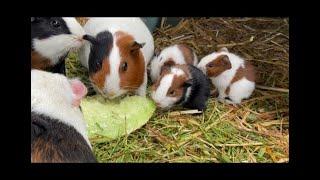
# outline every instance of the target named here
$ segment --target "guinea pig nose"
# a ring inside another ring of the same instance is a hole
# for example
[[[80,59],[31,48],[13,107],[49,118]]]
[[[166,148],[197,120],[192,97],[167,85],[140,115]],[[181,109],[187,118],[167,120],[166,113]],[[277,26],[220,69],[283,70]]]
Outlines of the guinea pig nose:
[[[156,102],[156,106],[160,107],[160,103]]]

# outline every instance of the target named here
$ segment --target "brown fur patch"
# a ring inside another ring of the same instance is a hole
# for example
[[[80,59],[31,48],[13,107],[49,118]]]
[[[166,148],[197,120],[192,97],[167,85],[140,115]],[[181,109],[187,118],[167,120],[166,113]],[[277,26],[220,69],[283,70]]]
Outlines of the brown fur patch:
[[[132,46],[135,40],[132,36],[124,32],[120,31],[119,31],[117,32],[116,33],[117,39],[116,43],[119,48],[120,53],[121,57],[120,67],[121,67],[122,64],[126,62],[127,64],[127,71],[122,71],[119,67],[120,81],[120,87],[123,89],[129,90],[133,91],[139,88],[143,82],[144,78],[145,68],[145,63],[143,55],[141,50],[140,49],[137,51],[133,52],[131,51],[133,47]],[[140,43],[142,42],[137,42]]]
[[[50,59],[48,59],[42,56],[38,53],[34,51],[31,51],[31,68],[33,69],[37,69],[44,70],[50,67],[52,67],[52,65]]]
[[[191,48],[184,44],[178,44],[178,48],[180,49],[183,54],[184,57],[187,64],[189,64],[193,65],[194,63],[194,57],[195,59],[193,52],[193,50]]]
[[[102,66],[100,70],[90,76],[91,81],[93,81],[96,86],[100,89],[102,90],[104,87],[104,86],[106,75],[110,73],[109,59],[108,61],[108,59],[104,59],[102,63]]]
[[[216,59],[211,61],[211,62],[206,65],[207,73],[208,76],[211,77],[215,77],[219,75],[225,71],[229,69],[231,69],[231,64],[229,60],[227,55],[221,55],[216,58]]]
[[[54,145],[50,142],[52,141],[45,141],[42,139],[38,139],[32,146],[33,151],[31,153],[31,162],[34,163],[46,163],[50,162],[57,163],[63,162],[61,154],[60,154],[56,151]]]
[[[243,78],[244,77],[245,77],[250,81],[255,82],[255,73],[254,66],[249,63],[250,62],[245,61],[244,66],[245,64],[245,68],[240,67],[238,68],[236,73],[234,77],[231,82],[231,84]]]
[[[169,58],[162,66],[160,72],[161,73],[164,69],[175,65],[175,63],[172,58]]]
[[[184,82],[185,82],[190,78],[190,74],[189,70],[188,65],[184,64],[181,64],[173,66],[170,68],[174,68],[181,69],[185,74],[180,76],[174,75],[174,77],[171,85],[169,89],[168,88],[167,96],[172,97],[177,97],[178,99],[182,97],[183,93],[183,89]],[[170,95],[170,91],[174,91],[175,93],[172,95]]]
[[[230,84],[225,91],[226,95],[229,95],[230,89],[230,85],[239,80],[243,78],[244,77],[245,77],[250,81],[255,82],[255,71],[254,66],[249,63],[250,62],[245,61],[244,66],[245,64],[245,68],[239,67],[237,70],[235,75],[232,80]]]
[[[175,64],[175,63],[172,58],[170,58],[162,65],[165,66],[174,66]]]
[[[183,89],[184,81],[185,83],[188,79],[189,78],[185,75],[180,76],[174,75],[174,77],[171,85],[169,89],[168,88],[167,96],[172,97],[181,98],[183,94],[183,91],[184,87]],[[174,91],[174,94],[172,95],[169,93],[172,91]]]
[[[225,94],[228,95],[229,95],[230,90],[230,86],[228,86],[225,91]]]

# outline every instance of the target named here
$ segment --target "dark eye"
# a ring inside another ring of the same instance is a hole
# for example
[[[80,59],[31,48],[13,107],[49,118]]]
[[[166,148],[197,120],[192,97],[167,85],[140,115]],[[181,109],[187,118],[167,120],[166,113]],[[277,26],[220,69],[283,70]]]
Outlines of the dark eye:
[[[123,71],[127,71],[127,65],[128,67],[127,62],[124,62],[121,66],[121,70]]]
[[[169,93],[169,95],[173,96],[174,94],[175,96],[175,91],[173,90],[172,89]]]
[[[209,64],[206,66],[210,67],[214,67],[214,65],[213,64]]]
[[[55,27],[59,27],[60,25],[60,23],[56,20],[52,20],[51,23],[52,26]]]

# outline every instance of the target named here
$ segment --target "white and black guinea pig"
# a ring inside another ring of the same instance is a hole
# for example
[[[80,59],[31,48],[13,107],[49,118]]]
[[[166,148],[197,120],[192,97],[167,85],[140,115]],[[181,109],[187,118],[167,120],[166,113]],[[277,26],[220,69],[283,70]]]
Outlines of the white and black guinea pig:
[[[67,163],[84,162],[96,162],[96,160],[86,133],[86,125],[81,111],[79,107],[81,100],[86,94],[87,90],[83,83],[76,79],[67,79],[64,75],[33,69],[35,70],[31,70],[31,162],[36,163],[69,162]]]
[[[69,17],[31,17],[31,69],[39,69],[57,73],[65,74],[65,58],[70,50],[80,48],[84,43],[82,38],[85,33],[82,27],[75,18]]]
[[[198,60],[196,54],[193,49],[184,44],[175,44],[177,45],[172,45],[163,49],[160,53],[155,53],[155,57],[151,60],[150,65],[150,76],[152,81],[154,82],[157,80],[160,75],[161,69],[165,66],[170,66],[178,64],[188,64],[196,66],[198,64]]]
[[[87,35],[84,38],[92,43],[87,43],[81,48],[79,56],[82,64],[88,68],[90,79],[95,90],[101,94],[111,99],[122,95],[131,92],[141,96],[146,96],[147,78],[147,66],[154,53],[154,43],[152,35],[148,28],[140,18],[90,18],[84,26]]]
[[[218,100],[221,102],[225,102],[228,104],[237,104],[241,103],[242,99],[246,99],[250,97],[255,88],[255,68],[249,62],[234,54],[229,52],[227,48],[222,48],[217,52],[213,52],[213,53],[202,58],[198,65],[199,70],[200,69],[211,78],[212,82],[217,89],[219,93]]]
[[[193,109],[197,109],[201,111],[205,110],[207,105],[207,101],[210,95],[210,90],[211,86],[210,81],[204,74],[201,70],[192,65],[187,65],[185,64],[183,65],[166,66],[162,71],[160,76],[156,82],[152,86],[152,91],[151,95],[152,99],[156,102],[157,106],[166,109],[176,105],[181,105],[186,108]]]

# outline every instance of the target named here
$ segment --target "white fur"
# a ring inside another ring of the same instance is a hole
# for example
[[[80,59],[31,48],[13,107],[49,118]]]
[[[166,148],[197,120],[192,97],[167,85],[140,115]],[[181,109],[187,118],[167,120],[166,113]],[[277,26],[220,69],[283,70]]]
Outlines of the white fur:
[[[160,72],[163,65],[166,61],[167,59],[172,58],[173,61],[177,64],[187,64],[182,52],[179,48],[178,45],[172,45],[162,50],[158,57],[154,57],[150,63],[150,69],[151,67],[150,75],[153,82],[155,82],[160,75],[161,72]],[[198,61],[197,58],[196,54],[193,52],[194,57],[193,64],[194,65],[196,66]]]
[[[31,70],[31,111],[36,113],[43,114],[56,119],[62,122],[75,128],[84,138],[90,147],[91,147],[89,140],[86,133],[86,124],[83,118],[83,116],[79,108],[72,106],[73,93],[71,87],[70,81],[64,76],[60,74],[56,74],[38,70]]]
[[[104,92],[108,97],[113,98],[125,93],[125,91],[120,89],[120,77],[119,73],[120,59],[121,59],[119,49],[117,45],[116,47],[116,38],[113,42],[113,49],[110,54],[109,61],[110,67],[110,71],[109,75],[106,76],[104,87]]]
[[[147,66],[154,53],[154,42],[152,34],[144,23],[140,18],[90,18],[85,25],[84,28],[87,34],[94,36],[101,32],[106,30],[110,31],[113,35],[114,40],[112,49],[110,55],[110,75],[106,76],[105,88],[104,90],[109,98],[113,98],[121,95],[127,92],[126,90],[120,90],[120,77],[119,73],[120,57],[119,49],[116,45],[116,36],[113,34],[118,31],[122,31],[132,35],[135,40],[139,43],[146,43],[141,50],[144,57],[145,63],[145,72],[147,72]],[[90,44],[85,42],[85,45],[81,48],[79,57],[81,64],[88,68],[88,63],[90,51]],[[147,78],[147,73],[144,73],[144,80],[141,86],[137,89],[136,93],[141,96],[146,96]],[[112,96],[108,95],[108,92],[112,92]]]
[[[212,82],[218,90],[219,94],[219,98],[218,96],[219,101],[224,101],[224,98],[228,96],[225,93],[225,91],[230,84],[232,80],[235,75],[237,70],[240,66],[244,68],[244,60],[240,57],[234,54],[224,51],[220,52],[215,52],[202,58],[197,67],[201,70],[206,74],[206,65],[212,61],[212,60],[216,60],[217,57],[221,55],[227,55],[229,58],[232,68],[228,70],[225,71],[216,77],[211,77]],[[232,84],[230,87],[229,97],[232,99],[234,104],[239,104],[243,98],[248,98],[252,93],[255,87],[255,83],[248,80],[244,77],[244,78]]]
[[[81,26],[76,20],[75,18],[62,18],[65,22],[71,33],[72,34],[64,34],[48,37],[50,38],[44,39],[34,39],[33,41],[34,45],[34,49],[38,52],[43,56],[51,60],[53,65],[57,64],[59,59],[71,50],[80,48],[83,44],[82,36],[85,34],[84,30]]]
[[[255,83],[246,79],[247,78],[242,78],[241,80],[237,81],[232,84],[231,83],[229,97],[232,99],[235,104],[237,104],[241,103],[242,99],[245,98],[249,98],[253,91],[255,87]]]
[[[71,33],[72,34],[81,38],[82,38],[82,37],[85,33],[85,32],[83,28],[78,22],[75,18],[71,17],[63,17],[62,19],[65,21],[67,26]]]
[[[185,72],[184,71],[178,68],[173,67],[172,69],[171,67],[171,73],[176,74],[174,75],[181,76],[185,74]]]

